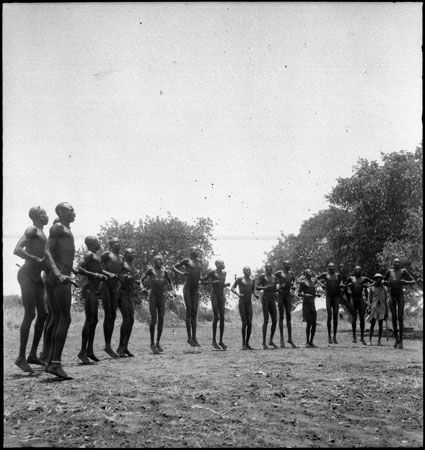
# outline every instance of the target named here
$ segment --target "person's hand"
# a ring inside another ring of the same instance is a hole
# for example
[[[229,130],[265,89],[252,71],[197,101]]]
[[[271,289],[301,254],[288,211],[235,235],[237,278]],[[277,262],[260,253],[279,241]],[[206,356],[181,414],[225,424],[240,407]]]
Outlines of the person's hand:
[[[70,283],[70,280],[68,276],[61,274],[59,274],[58,279],[60,283],[65,285]]]

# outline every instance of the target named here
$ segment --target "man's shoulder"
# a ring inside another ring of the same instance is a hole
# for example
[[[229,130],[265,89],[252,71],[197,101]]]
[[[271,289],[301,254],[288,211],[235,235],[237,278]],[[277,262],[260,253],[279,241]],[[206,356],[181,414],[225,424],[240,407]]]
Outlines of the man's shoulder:
[[[65,231],[65,227],[62,223],[58,222],[54,224],[53,224],[50,229],[50,237],[57,237],[62,235]]]
[[[27,227],[24,233],[24,234],[26,238],[33,238],[37,236],[38,234],[38,229],[36,226],[32,225],[28,227]]]

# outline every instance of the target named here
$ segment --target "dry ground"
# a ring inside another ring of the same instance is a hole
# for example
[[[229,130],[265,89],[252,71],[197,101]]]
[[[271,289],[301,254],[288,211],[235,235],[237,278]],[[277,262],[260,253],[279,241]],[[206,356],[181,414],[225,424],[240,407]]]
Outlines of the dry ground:
[[[165,327],[162,343],[164,356],[152,355],[149,349],[149,330],[146,324],[136,322],[130,346],[135,358],[112,359],[102,351],[102,326],[98,325],[95,350],[101,362],[88,366],[80,365],[77,358],[84,315],[75,311],[62,359],[66,370],[75,379],[68,381],[58,381],[35,366],[35,375],[27,376],[14,365],[18,347],[19,329],[9,324],[4,326],[4,447],[286,447],[419,447],[423,445],[423,346],[422,331],[410,331],[403,350],[394,350],[392,337],[381,346],[366,347],[352,343],[348,322],[341,321],[338,345],[327,346],[325,321],[319,322],[315,341],[317,349],[303,348],[305,329],[298,315],[293,320],[295,341],[299,347],[265,351],[260,349],[262,317],[255,317],[251,343],[257,351],[240,351],[240,321],[234,316],[232,322],[226,324],[225,341],[230,348],[226,351],[216,351],[211,348],[211,323],[199,324],[199,338],[202,348],[194,350],[186,344],[186,332],[183,326]],[[116,344],[121,320],[119,316],[113,339]]]

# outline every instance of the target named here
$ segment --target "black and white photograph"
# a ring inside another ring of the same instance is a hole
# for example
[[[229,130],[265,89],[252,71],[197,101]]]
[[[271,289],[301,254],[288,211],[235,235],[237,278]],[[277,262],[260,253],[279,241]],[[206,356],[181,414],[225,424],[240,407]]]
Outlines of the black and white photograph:
[[[2,2],[3,322],[3,447],[94,448],[306,448],[421,448],[423,442],[423,2],[200,2]]]

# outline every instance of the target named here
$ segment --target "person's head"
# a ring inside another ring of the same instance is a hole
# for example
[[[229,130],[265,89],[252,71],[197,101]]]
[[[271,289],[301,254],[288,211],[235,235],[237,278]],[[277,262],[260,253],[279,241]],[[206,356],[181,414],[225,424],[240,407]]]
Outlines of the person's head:
[[[218,270],[221,270],[225,268],[225,265],[223,260],[221,259],[219,259],[215,261],[215,265]]]
[[[361,267],[357,265],[358,266],[355,266],[354,270],[354,274],[358,276],[359,275],[361,274]]]
[[[270,263],[266,263],[265,266],[265,271],[267,274],[271,274],[272,270],[272,265]]]
[[[393,262],[393,265],[395,269],[399,269],[401,266],[401,262],[399,258],[395,258]]]
[[[311,269],[306,269],[304,272],[304,276],[309,279],[311,279],[312,275],[312,273]]]
[[[251,270],[249,266],[245,266],[243,269],[243,272],[244,276],[248,278],[251,274]]]
[[[34,224],[45,225],[47,225],[49,219],[45,210],[39,206],[35,207],[30,208],[29,212],[29,216],[31,220],[32,220]]]
[[[121,248],[121,243],[119,238],[117,237],[111,237],[110,239],[109,237],[108,244],[109,248],[114,251],[119,251]]]
[[[373,281],[374,279],[376,285],[380,286],[383,280],[383,275],[379,273],[376,273],[373,278]]]
[[[200,252],[198,248],[193,246],[189,248],[189,256],[193,259],[199,258]]]
[[[60,203],[56,206],[55,211],[61,223],[70,223],[74,222],[76,215],[74,209],[70,204],[66,202],[61,202],[63,203]]]
[[[91,252],[95,252],[99,250],[100,248],[100,244],[97,237],[95,236],[87,236],[84,241],[87,247]]]
[[[159,268],[161,267],[163,262],[163,258],[161,254],[158,254],[154,256],[153,261],[155,267]]]
[[[135,256],[135,251],[133,248],[129,247],[128,247],[123,250],[123,256],[126,261],[131,262],[134,260]]]
[[[284,270],[289,270],[291,268],[291,264],[289,260],[285,260],[284,262],[283,260],[283,266]]]
[[[328,264],[328,272],[332,274],[335,273],[335,264],[331,262],[331,263]]]

